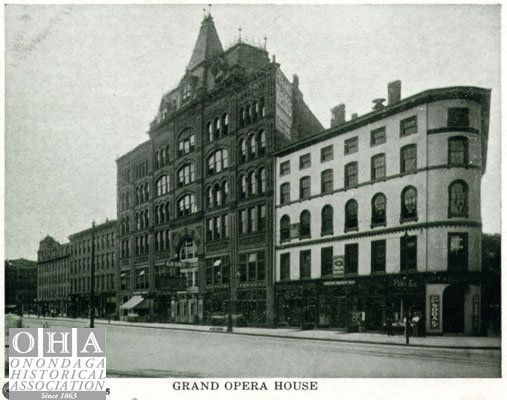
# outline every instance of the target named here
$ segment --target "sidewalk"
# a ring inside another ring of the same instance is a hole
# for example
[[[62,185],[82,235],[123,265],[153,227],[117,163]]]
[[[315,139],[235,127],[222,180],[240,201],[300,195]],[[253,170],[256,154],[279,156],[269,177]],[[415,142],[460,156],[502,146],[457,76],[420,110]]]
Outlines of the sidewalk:
[[[398,345],[406,346],[405,337],[401,335],[391,336],[380,333],[347,333],[342,331],[313,329],[304,331],[294,328],[280,328],[276,329],[245,327],[233,327],[234,334],[257,336],[330,341],[362,343],[369,344]],[[438,348],[471,349],[478,349],[499,350],[501,345],[501,337],[440,336],[427,336],[425,337],[410,337],[410,346]],[[121,321],[111,321],[110,325],[118,326],[190,331],[195,331],[217,333],[225,333],[225,327],[213,327],[205,325],[195,325],[164,323],[133,322]],[[46,320],[73,321],[77,323],[82,323],[83,327],[89,324],[89,319],[54,317],[56,318],[40,318]],[[24,317],[24,325],[30,325],[29,320],[37,320],[37,317]],[[95,320],[96,326],[108,325],[107,320]]]

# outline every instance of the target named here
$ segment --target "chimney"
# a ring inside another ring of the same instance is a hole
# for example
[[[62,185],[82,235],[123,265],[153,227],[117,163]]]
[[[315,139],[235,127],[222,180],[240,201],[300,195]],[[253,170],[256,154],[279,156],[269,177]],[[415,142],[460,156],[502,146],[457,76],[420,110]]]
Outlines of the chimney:
[[[297,89],[299,86],[299,78],[297,74],[293,74],[293,84]]]
[[[376,111],[381,109],[384,108],[384,104],[382,103],[386,100],[383,98],[378,98],[373,100],[373,103],[375,103],[374,107],[373,105],[373,110]]]
[[[331,123],[331,127],[334,127],[342,124],[345,123],[345,104],[341,104],[331,109],[332,116]]]
[[[273,54],[272,57],[272,63],[276,63],[276,55]]]
[[[358,117],[358,113],[352,113],[351,116],[351,120],[357,119]]]
[[[400,101],[401,99],[401,83],[400,79],[392,82],[391,81],[388,85],[388,105],[394,104]]]

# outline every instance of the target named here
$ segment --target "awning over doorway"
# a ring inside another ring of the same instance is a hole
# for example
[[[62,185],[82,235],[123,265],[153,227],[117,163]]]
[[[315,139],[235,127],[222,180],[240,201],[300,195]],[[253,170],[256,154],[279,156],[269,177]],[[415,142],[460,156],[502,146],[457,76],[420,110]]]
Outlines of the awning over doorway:
[[[126,302],[120,306],[120,309],[130,309],[134,308],[142,303],[144,300],[142,296],[140,296],[136,295],[132,297]]]

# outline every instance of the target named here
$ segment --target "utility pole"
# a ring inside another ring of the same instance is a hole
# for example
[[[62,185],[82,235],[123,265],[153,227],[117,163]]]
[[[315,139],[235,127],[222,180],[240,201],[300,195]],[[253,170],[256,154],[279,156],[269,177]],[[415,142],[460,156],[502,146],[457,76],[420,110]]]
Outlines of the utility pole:
[[[404,237],[404,264],[405,274],[404,278],[405,282],[405,286],[403,289],[405,292],[405,300],[406,298],[405,305],[405,332],[406,344],[409,345],[410,327],[409,317],[408,298],[408,285],[409,287],[407,274],[408,266],[408,237],[409,239],[408,231],[406,231]]]
[[[94,292],[95,286],[94,288],[95,272],[95,222],[93,219],[92,226],[91,251],[91,271],[90,294],[90,328],[94,328],[95,307],[94,300]]]

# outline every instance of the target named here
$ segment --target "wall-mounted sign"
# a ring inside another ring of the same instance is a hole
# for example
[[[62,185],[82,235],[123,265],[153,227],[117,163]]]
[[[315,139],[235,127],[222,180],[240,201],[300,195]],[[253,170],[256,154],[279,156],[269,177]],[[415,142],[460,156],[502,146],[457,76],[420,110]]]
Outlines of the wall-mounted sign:
[[[333,276],[343,276],[344,274],[344,256],[342,255],[337,255],[333,257]]]
[[[340,281],[327,281],[322,284],[325,286],[339,286],[350,285],[354,285],[356,282],[353,280],[342,280]]]
[[[430,329],[440,329],[440,296],[436,295],[430,295]]]

